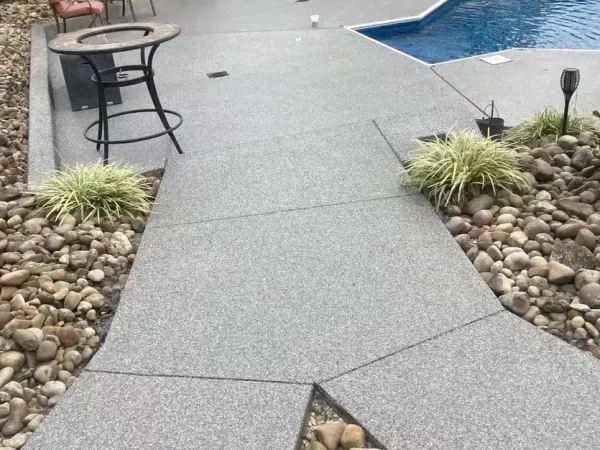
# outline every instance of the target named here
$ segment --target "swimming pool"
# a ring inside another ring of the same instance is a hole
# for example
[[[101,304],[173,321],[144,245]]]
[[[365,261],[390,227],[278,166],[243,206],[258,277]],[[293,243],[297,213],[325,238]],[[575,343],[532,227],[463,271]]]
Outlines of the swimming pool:
[[[356,31],[430,64],[513,48],[596,49],[600,49],[600,27],[598,23],[600,16],[600,0],[450,0],[421,20],[359,29]]]

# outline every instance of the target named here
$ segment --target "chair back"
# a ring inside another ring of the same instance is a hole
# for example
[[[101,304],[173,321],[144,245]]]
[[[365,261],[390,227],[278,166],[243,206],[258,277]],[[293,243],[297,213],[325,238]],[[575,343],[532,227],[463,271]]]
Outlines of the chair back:
[[[69,8],[69,7],[71,3],[67,0],[49,0],[51,8],[52,8],[54,12],[60,15],[62,13]]]

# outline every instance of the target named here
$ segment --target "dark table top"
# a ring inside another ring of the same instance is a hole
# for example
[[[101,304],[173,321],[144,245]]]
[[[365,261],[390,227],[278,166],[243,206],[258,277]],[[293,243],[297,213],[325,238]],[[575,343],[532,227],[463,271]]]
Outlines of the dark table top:
[[[87,55],[113,53],[122,52],[139,49],[159,44],[177,37],[181,31],[178,25],[173,24],[148,22],[146,23],[136,23],[138,22],[109,25],[75,31],[70,33],[60,34],[48,43],[49,50],[55,53],[69,55]],[[86,43],[81,41],[86,39],[116,32],[125,32],[128,31],[138,31],[142,33],[148,31],[149,35],[118,42],[100,43]]]

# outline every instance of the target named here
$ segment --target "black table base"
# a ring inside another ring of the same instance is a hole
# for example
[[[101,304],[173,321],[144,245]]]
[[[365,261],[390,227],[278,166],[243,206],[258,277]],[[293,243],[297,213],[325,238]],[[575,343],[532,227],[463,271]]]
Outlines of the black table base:
[[[179,154],[183,152],[173,132],[183,124],[183,118],[179,113],[163,108],[159,98],[154,80],[153,60],[156,51],[161,44],[179,35],[181,29],[173,24],[145,23],[141,24],[124,24],[110,25],[86,31],[82,30],[58,36],[49,43],[49,49],[55,53],[80,56],[93,72],[92,79],[97,88],[99,108],[98,120],[89,125],[84,132],[84,138],[96,144],[96,151],[103,149],[103,163],[108,164],[110,145],[134,143],[156,138],[165,135],[169,136]],[[156,113],[165,129],[147,136],[123,139],[110,139],[109,126],[109,119],[141,113]],[[145,83],[153,104],[154,108],[128,110],[109,115],[107,109],[107,89],[132,86]],[[100,69],[94,60],[95,55],[123,52],[133,50],[140,50],[140,63]],[[116,42],[88,43],[82,42],[86,39],[117,32],[128,32],[130,31],[140,31],[144,33],[142,37]],[[176,123],[171,125],[167,116],[176,117]],[[145,49],[150,48],[147,62]],[[129,78],[136,72],[141,74]]]
[[[84,137],[90,141],[96,143],[96,150],[100,151],[103,145],[103,159],[105,166],[108,162],[109,156],[109,144],[122,144],[139,142],[156,138],[168,134],[179,154],[184,154],[173,132],[182,125],[183,119],[180,114],[170,110],[165,110],[161,104],[154,81],[154,72],[152,67],[153,57],[159,45],[153,45],[150,51],[147,65],[145,61],[145,48],[141,48],[141,64],[135,65],[118,66],[103,70],[99,70],[96,66],[93,59],[85,55],[81,55],[82,59],[91,67],[94,73],[93,80],[96,84],[98,89],[99,109],[99,119],[91,124],[84,132]],[[126,115],[151,112],[156,112],[166,130],[145,136],[135,138],[115,140],[109,140],[109,119]],[[139,109],[124,111],[109,115],[107,111],[107,105],[105,93],[106,88],[134,86],[145,82],[155,109]],[[176,124],[171,126],[167,118],[167,114],[176,116],[178,120]],[[131,79],[127,78],[128,72],[142,72],[142,75]],[[89,136],[90,130],[97,126],[97,139]],[[117,74],[117,79],[111,76]]]

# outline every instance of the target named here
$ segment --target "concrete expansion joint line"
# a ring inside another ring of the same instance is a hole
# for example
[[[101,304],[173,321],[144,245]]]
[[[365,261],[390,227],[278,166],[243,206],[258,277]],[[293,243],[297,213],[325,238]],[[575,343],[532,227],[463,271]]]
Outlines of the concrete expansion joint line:
[[[247,382],[255,383],[276,384],[299,386],[311,386],[315,383],[309,382],[300,382],[276,380],[269,380],[245,378],[225,377],[206,376],[184,375],[160,374],[152,374],[133,372],[86,369],[85,372],[98,374],[117,375],[123,375],[139,377],[154,378],[171,378],[188,379],[203,380],[224,381]]]
[[[473,101],[465,94],[462,92],[435,70],[435,67],[430,67],[430,68],[435,75],[436,75],[444,82],[456,92],[460,95],[471,104],[484,115],[487,115],[484,110],[483,110]]]
[[[399,154],[383,132],[375,119],[373,119],[373,123],[379,133],[392,151],[397,160],[402,164],[402,161]]]
[[[421,193],[415,192],[416,193],[400,194],[388,196],[378,197],[367,199],[354,200],[329,204],[317,205],[282,210],[233,216],[203,220],[189,221],[154,225],[150,224],[150,227],[156,229],[182,225],[189,225],[234,220],[244,218],[266,216],[277,214],[299,211],[311,210],[313,209],[331,207],[354,204],[361,203],[365,203],[391,199],[419,195]]]
[[[315,382],[318,384],[324,384],[361,369],[374,364],[388,358],[399,354],[407,350],[414,348],[423,344],[459,330],[484,320],[506,312],[506,310],[502,309],[463,324],[452,328],[431,337],[407,346],[385,355],[334,376],[326,379]]]

